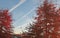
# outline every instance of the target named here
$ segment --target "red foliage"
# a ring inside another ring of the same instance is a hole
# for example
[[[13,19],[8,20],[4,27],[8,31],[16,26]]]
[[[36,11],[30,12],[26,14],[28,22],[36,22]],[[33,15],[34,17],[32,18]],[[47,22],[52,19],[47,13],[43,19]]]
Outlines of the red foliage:
[[[10,16],[8,10],[0,10],[0,38],[11,38],[11,14]]]
[[[38,17],[35,18],[35,20],[37,20],[34,24],[33,23],[29,29],[28,34],[27,32],[27,36],[31,36],[28,38],[60,38],[60,7],[58,10],[54,5],[54,4],[48,2],[48,0],[45,0],[42,6],[38,8],[37,13]],[[26,38],[27,38],[27,37],[26,36]]]

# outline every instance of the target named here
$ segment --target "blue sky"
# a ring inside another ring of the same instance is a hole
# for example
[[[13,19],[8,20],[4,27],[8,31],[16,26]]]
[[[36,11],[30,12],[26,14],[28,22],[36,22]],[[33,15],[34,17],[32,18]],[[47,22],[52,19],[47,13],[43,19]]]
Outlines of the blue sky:
[[[22,32],[22,29],[24,31],[25,27],[28,26],[29,23],[31,23],[36,15],[35,12],[36,9],[36,10],[39,4],[39,0],[25,0],[26,1],[19,6],[11,12],[13,21],[12,24],[15,27],[14,30],[15,33],[19,33]],[[0,9],[9,9],[9,10],[12,9],[14,6],[17,5],[19,2],[21,2],[21,0],[0,0]],[[24,0],[23,0],[24,1]]]
[[[24,2],[10,13],[12,14],[12,19],[13,19],[13,21],[12,24],[15,28],[14,28],[14,33],[19,33],[21,32],[24,31],[26,26],[28,26],[29,25],[29,23],[32,23],[34,21],[34,18],[36,16],[36,13],[35,13],[37,9],[38,6],[39,6],[39,4],[41,4],[42,2],[40,2],[41,0],[25,0],[25,2]],[[10,10],[10,9],[12,9],[14,6],[16,6],[19,2],[22,2],[20,0],[0,0],[0,9],[6,9],[6,8]],[[57,2],[59,4],[60,1],[59,2]],[[24,1],[24,0],[23,1]]]

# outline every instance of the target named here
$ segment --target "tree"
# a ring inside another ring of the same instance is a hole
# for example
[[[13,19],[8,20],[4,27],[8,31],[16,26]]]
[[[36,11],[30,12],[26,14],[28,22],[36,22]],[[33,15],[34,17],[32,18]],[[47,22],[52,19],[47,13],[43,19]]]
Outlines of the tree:
[[[11,21],[11,16],[8,11],[9,10],[0,10],[0,38],[11,38],[12,36],[11,35],[12,31],[11,31],[12,29],[11,26],[12,28],[11,23],[12,19]]]
[[[30,38],[60,38],[60,8],[56,8],[55,5],[55,4],[47,2],[50,0],[46,0],[43,2],[43,6],[42,4],[39,8],[38,6],[37,15],[39,17],[35,17],[36,22],[32,24],[28,31],[27,36],[30,36]]]

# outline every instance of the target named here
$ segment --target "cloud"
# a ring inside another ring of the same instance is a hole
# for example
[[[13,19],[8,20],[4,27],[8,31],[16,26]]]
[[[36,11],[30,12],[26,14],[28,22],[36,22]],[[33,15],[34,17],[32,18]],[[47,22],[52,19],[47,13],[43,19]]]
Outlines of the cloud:
[[[34,8],[30,10],[27,14],[23,15],[23,16],[13,23],[13,25],[17,23],[28,15],[34,11],[37,7],[36,5]]]
[[[23,32],[26,31],[26,27],[28,27],[30,22],[31,24],[33,20],[34,21],[33,19],[29,19],[25,21],[28,21],[26,23],[21,25],[22,26],[19,26],[14,29],[14,33],[18,34]]]
[[[31,24],[33,20],[34,19],[25,19],[28,21],[26,23],[21,25],[14,28],[14,32],[17,33],[18,33],[17,30],[19,30],[19,33],[23,31],[25,31],[25,27],[28,27],[30,22]],[[20,23],[20,19],[21,20],[34,11],[37,7],[36,5],[35,7],[31,9],[28,13],[24,15],[12,24],[14,25],[17,24],[19,21]]]
[[[19,33],[23,31],[25,31],[25,27],[28,27],[30,22],[31,24],[33,20],[34,22],[34,19],[29,19],[29,18],[25,21],[28,21],[26,23],[21,25],[22,26],[18,26],[14,28],[14,33]],[[19,19],[15,22],[14,21],[13,25],[16,24],[21,20],[31,13],[31,12],[35,10],[37,6],[35,7],[26,14],[24,15]],[[20,31],[17,31],[18,30]]]
[[[12,8],[8,11],[11,12],[22,4],[27,0],[20,0],[20,2]]]

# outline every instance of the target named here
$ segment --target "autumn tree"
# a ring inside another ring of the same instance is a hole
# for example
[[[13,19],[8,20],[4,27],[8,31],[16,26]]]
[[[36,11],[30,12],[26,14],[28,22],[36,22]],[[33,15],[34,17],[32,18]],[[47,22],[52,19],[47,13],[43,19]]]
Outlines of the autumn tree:
[[[8,11],[9,10],[0,10],[0,38],[11,38],[12,36],[11,37],[12,30],[11,32],[12,28],[10,27],[12,27],[11,24],[11,20],[12,22],[11,16]]]
[[[54,4],[50,2],[49,4],[49,0],[44,0],[43,4],[39,7],[38,8],[37,13],[37,17],[35,17],[36,22],[33,23],[30,27],[28,31],[27,36],[29,36],[29,38],[60,38],[60,8],[56,8],[55,4]],[[51,0],[51,1],[52,1],[53,0]]]

